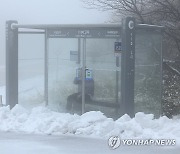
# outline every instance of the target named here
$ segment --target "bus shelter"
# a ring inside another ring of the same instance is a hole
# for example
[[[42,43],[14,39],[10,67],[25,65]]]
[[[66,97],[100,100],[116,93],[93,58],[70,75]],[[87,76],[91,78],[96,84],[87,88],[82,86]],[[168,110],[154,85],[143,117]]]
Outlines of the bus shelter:
[[[152,113],[158,116],[161,114],[161,93],[162,71],[162,31],[163,27],[154,25],[139,25],[135,23],[135,19],[130,16],[123,20],[123,25],[114,24],[78,25],[21,25],[16,21],[6,21],[6,104],[12,108],[17,104],[29,107],[33,107],[43,103],[50,108],[56,111],[82,114],[88,111],[100,111],[109,117],[116,118],[126,113],[133,117],[136,112]]]

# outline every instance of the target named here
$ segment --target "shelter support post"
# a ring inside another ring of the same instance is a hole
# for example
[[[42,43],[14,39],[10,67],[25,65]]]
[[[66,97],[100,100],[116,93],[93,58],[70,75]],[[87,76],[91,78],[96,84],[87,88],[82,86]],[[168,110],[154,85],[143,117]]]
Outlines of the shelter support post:
[[[18,28],[12,29],[12,24],[17,24],[17,21],[12,21],[12,20],[6,22],[6,105],[10,105],[10,108],[13,108],[17,103],[18,105]]]
[[[132,117],[134,116],[134,86],[135,60],[135,19],[132,17],[128,17],[123,20],[122,33],[122,44],[121,69],[121,82],[122,80],[121,87],[121,104],[120,108],[121,114],[127,114]]]
[[[44,58],[44,78],[45,76],[44,81],[44,94],[45,106],[48,106],[48,81],[49,83],[48,74],[48,51],[49,45],[48,47],[49,41],[47,35],[47,28],[45,31],[45,35],[44,39],[45,37],[44,43],[45,47]]]

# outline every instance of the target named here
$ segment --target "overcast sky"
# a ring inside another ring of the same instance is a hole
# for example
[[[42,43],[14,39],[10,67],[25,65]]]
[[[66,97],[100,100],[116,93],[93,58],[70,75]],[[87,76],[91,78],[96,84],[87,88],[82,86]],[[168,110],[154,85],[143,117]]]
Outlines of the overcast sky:
[[[108,12],[99,12],[96,10],[90,10],[83,7],[84,5],[81,0],[28,0],[30,1],[24,0],[0,0],[0,65],[3,65],[5,61],[5,21],[8,20],[17,20],[19,24],[68,24],[73,23],[71,24],[78,23],[103,23],[108,22],[110,16]]]

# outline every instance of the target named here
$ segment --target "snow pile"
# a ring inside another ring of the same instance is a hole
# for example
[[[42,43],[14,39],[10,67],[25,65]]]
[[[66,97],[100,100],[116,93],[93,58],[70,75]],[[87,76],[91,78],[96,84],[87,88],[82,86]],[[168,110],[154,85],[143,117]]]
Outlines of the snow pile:
[[[0,131],[12,131],[29,133],[42,134],[52,134],[56,135],[63,134],[67,134],[86,135],[94,137],[108,138],[113,135],[117,135],[125,139],[133,139],[138,138],[138,139],[142,138],[147,139],[173,139],[180,140],[180,119],[176,118],[177,119],[169,119],[166,117],[162,117],[158,119],[154,119],[154,116],[151,114],[145,114],[140,112],[136,114],[134,118],[131,118],[127,115],[121,116],[118,120],[114,121],[114,120],[103,115],[103,113],[96,111],[87,112],[81,116],[77,115],[73,115],[66,113],[60,113],[54,112],[44,107],[38,107],[34,108],[30,111],[27,110],[20,105],[16,105],[11,111],[8,107],[0,107]]]

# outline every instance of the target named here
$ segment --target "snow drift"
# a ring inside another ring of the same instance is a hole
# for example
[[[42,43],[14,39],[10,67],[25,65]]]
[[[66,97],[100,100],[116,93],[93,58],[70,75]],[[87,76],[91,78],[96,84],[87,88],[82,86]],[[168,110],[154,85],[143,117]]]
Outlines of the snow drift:
[[[71,134],[87,136],[105,138],[109,138],[110,136],[117,135],[125,139],[169,139],[173,139],[180,140],[180,119],[176,118],[172,119],[169,119],[165,116],[155,120],[153,114],[145,114],[140,112],[136,114],[134,118],[130,118],[127,114],[121,117],[115,121],[111,118],[107,118],[104,114],[98,111],[94,111],[88,112],[80,116],[75,114],[76,115],[72,115],[67,113],[60,113],[54,112],[49,109],[45,107],[40,106],[33,109],[29,111],[17,104],[11,111],[9,107],[0,107],[0,131],[8,131],[23,132],[27,133],[56,135],[65,134]]]

